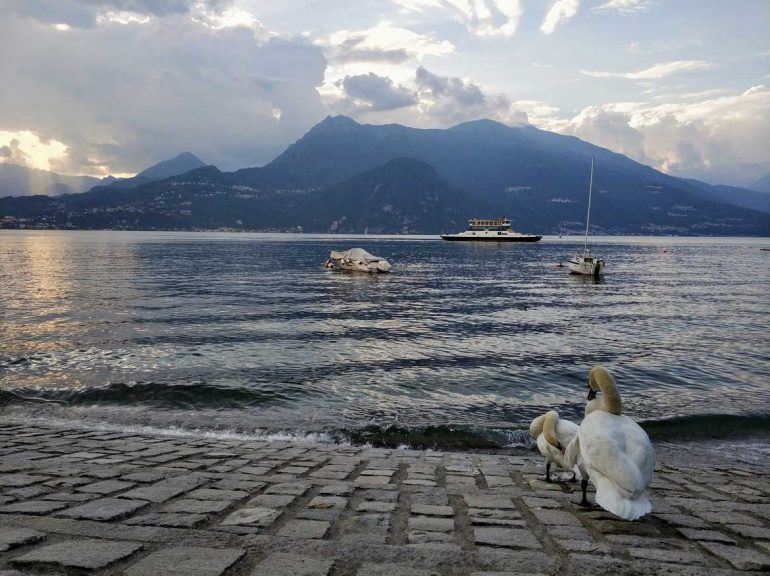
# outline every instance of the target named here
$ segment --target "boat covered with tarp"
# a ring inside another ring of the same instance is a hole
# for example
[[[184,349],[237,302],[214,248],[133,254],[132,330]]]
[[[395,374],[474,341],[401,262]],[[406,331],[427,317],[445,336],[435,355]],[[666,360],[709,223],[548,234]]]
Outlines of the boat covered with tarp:
[[[391,266],[386,259],[373,255],[361,248],[354,248],[344,251],[332,251],[329,258],[325,263],[325,267],[337,270],[355,272],[363,272],[375,274],[390,272]]]

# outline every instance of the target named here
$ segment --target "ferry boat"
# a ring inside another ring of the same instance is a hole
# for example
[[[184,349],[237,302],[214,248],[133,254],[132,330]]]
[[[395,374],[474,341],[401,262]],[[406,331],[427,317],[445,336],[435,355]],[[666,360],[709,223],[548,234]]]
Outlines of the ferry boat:
[[[457,234],[440,235],[442,239],[450,241],[475,241],[498,242],[536,242],[541,240],[543,236],[524,234],[511,230],[511,220],[506,218],[488,219],[473,218],[468,221],[469,225],[468,230]]]

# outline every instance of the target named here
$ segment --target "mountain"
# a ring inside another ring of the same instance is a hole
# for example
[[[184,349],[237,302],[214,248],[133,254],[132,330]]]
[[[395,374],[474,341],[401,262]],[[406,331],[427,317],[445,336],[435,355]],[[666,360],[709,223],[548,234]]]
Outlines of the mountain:
[[[393,232],[433,234],[465,228],[469,215],[468,208],[472,201],[465,193],[453,187],[439,176],[435,169],[426,163],[408,158],[398,158],[378,167],[355,176],[348,180],[322,191],[314,192],[311,202],[317,201],[317,210],[304,216],[302,228],[309,231],[347,233],[363,232],[376,234]]]
[[[770,173],[768,173],[751,184],[746,187],[753,191],[763,192],[770,195]]]
[[[127,191],[114,186],[96,188],[87,194],[47,200],[12,199],[4,201],[1,209],[8,217],[29,219],[24,225],[61,227],[173,229],[228,228],[251,230],[290,230],[354,232],[437,232],[463,229],[465,216],[509,216],[518,231],[534,233],[580,233],[584,227],[590,159],[596,160],[592,230],[598,234],[768,235],[768,214],[722,202],[727,191],[698,182],[672,177],[617,154],[578,139],[524,126],[511,127],[487,120],[464,123],[449,129],[418,129],[397,125],[363,125],[340,115],[323,120],[267,166],[226,173],[210,166],[141,185]],[[744,189],[733,189],[734,194],[745,194]]]
[[[86,176],[67,176],[44,170],[31,168],[10,163],[0,163],[0,197],[11,196],[28,196],[40,194],[54,196],[82,192],[102,182],[97,178]]]
[[[742,188],[724,185],[710,185],[696,180],[686,179],[681,179],[693,185],[692,192],[700,198],[716,202],[725,203],[752,209],[767,213],[770,213],[770,190],[764,191],[757,188]],[[758,181],[757,185],[761,186],[761,181]],[[767,185],[770,187],[770,180]]]
[[[134,188],[140,185],[159,180],[165,179],[206,166],[206,164],[190,152],[184,152],[171,159],[162,161],[140,172],[133,177],[127,178],[113,178],[107,185],[112,188]]]

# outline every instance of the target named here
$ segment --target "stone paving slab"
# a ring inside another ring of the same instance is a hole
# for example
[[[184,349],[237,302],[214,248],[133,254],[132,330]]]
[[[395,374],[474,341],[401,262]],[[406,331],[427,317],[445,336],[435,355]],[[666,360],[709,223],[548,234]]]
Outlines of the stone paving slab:
[[[263,441],[141,434],[26,424],[0,416],[0,576],[42,576],[50,574],[237,576],[509,576],[519,574],[675,574],[679,576],[744,574],[770,569],[770,470],[741,463],[684,467],[675,456],[660,459],[651,492],[654,513],[630,523],[598,508],[581,509],[579,485],[565,481],[545,483],[542,458],[530,452],[483,454],[379,449],[281,441]]]

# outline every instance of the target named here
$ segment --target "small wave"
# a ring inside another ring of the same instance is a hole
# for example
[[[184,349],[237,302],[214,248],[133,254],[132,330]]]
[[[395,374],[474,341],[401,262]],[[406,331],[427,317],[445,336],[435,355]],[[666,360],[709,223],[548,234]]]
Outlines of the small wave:
[[[205,408],[236,408],[284,400],[284,394],[276,390],[264,389],[233,388],[213,385],[203,382],[173,385],[155,382],[133,382],[131,383],[112,383],[104,386],[73,389],[57,388],[19,388],[12,390],[0,390],[0,398],[5,404],[35,401],[54,402],[73,406],[98,404],[129,405],[148,405],[156,407],[170,407],[178,409]]]
[[[750,414],[746,415],[734,414],[702,414],[644,421],[639,423],[653,440],[665,440],[672,441],[680,438],[685,439],[699,438],[710,439],[746,436],[770,436],[770,414]]]

